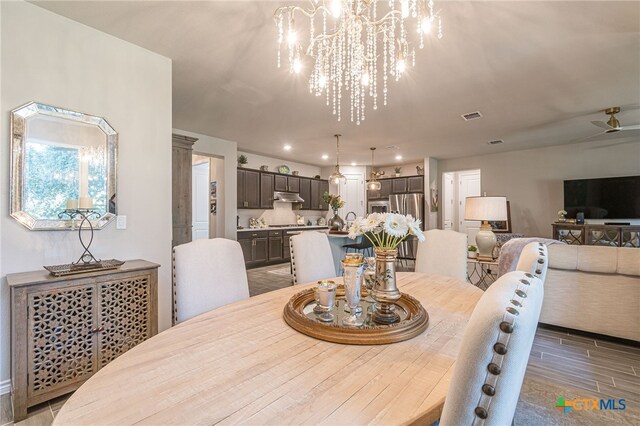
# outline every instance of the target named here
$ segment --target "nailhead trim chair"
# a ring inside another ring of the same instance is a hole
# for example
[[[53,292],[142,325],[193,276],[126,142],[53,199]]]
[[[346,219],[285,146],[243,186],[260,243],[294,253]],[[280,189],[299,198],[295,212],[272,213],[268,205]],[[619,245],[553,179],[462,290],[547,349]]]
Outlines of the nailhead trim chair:
[[[249,292],[243,253],[240,244],[236,241],[221,238],[197,240],[174,247],[174,311],[175,323],[181,322],[218,307],[248,298]]]
[[[447,426],[474,425],[508,425],[512,422],[534,337],[542,305],[544,288],[542,281],[537,277],[527,272],[513,271],[499,278],[484,294],[475,309],[465,330],[462,343],[444,406],[440,425]]]
[[[523,249],[519,257],[516,270],[526,272],[535,276],[540,279],[543,284],[545,282],[548,265],[548,256],[547,247],[545,244],[538,242],[533,242],[526,245]]]
[[[292,272],[294,279],[294,284],[308,283],[320,280],[337,277],[331,249],[327,235],[323,233],[314,231],[306,231],[290,237],[290,252],[291,256]]]
[[[462,233],[450,230],[446,230],[432,229],[425,232],[425,241],[419,243],[418,246],[415,265],[415,271],[417,272],[441,275],[452,277],[464,282],[467,280],[467,235]]]

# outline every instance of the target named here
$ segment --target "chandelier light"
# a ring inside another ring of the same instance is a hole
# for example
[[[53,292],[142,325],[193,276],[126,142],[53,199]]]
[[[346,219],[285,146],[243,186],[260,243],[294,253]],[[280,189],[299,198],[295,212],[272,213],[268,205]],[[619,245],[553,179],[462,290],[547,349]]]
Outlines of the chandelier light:
[[[278,67],[281,67],[281,51],[284,43],[287,47],[287,58],[290,72],[298,74],[304,70],[304,56],[313,58],[313,66],[309,75],[309,92],[318,96],[325,96],[327,106],[331,106],[333,114],[341,121],[343,97],[348,91],[350,120],[358,124],[365,119],[366,99],[371,99],[375,111],[378,105],[378,87],[382,85],[382,103],[387,106],[388,82],[390,78],[398,81],[409,66],[415,66],[415,47],[424,48],[424,37],[433,31],[437,33],[438,38],[442,38],[442,21],[431,0],[310,0],[308,6],[282,6],[275,11],[275,18],[278,34]],[[303,39],[302,26],[298,26],[297,18],[307,20],[308,37]]]
[[[371,168],[372,166],[371,178],[367,185],[368,190],[376,191],[381,189],[381,184],[377,179],[377,174],[374,169],[374,153],[376,149],[375,147],[370,147],[372,157]]]
[[[339,134],[335,135],[336,139],[337,148],[336,155],[336,165],[333,173],[330,175],[329,180],[332,183],[337,185],[341,183],[346,182],[346,177],[340,172],[339,163],[339,138],[343,135]]]

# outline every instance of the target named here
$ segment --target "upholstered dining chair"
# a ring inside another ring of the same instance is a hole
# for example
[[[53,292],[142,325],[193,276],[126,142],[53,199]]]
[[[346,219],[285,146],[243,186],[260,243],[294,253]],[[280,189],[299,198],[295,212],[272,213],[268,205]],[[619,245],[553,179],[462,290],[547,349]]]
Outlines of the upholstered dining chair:
[[[548,255],[547,246],[540,242],[531,242],[524,247],[520,254],[516,268],[517,271],[527,272],[539,278],[544,285],[548,264]]]
[[[203,239],[176,246],[174,250],[174,322],[181,322],[218,307],[248,298],[249,292],[243,253],[240,244],[236,241],[220,238],[213,239]]]
[[[320,280],[337,277],[331,249],[327,235],[321,232],[311,231],[306,231],[290,237],[290,247],[292,271],[294,279],[294,284],[308,283]]]
[[[477,425],[510,425],[512,422],[537,326],[542,304],[544,287],[540,279],[527,272],[513,271],[502,276],[487,289],[476,306],[464,331],[462,342],[444,405],[440,422],[440,426]]]
[[[425,240],[418,244],[415,267],[416,272],[428,273],[447,276],[455,278],[461,281],[467,281],[467,235],[462,233],[450,230],[446,230],[433,229],[425,232]]]

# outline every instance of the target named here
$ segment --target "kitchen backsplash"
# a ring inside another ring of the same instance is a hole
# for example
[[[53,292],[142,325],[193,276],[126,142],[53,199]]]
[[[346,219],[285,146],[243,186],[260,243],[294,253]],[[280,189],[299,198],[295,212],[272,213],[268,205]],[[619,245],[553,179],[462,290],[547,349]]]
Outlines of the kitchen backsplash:
[[[243,227],[249,227],[249,218],[264,218],[268,225],[275,225],[296,224],[296,215],[299,214],[304,217],[305,223],[310,220],[313,225],[317,225],[317,221],[322,215],[328,220],[330,212],[303,210],[305,211],[293,210],[291,203],[274,202],[274,209],[265,210],[253,209],[238,209],[237,213],[239,217],[239,225]]]

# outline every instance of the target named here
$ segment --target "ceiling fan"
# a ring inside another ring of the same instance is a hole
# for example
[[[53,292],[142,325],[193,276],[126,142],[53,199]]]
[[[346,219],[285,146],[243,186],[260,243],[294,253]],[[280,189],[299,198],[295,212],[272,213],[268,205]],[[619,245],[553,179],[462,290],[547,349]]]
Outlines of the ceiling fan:
[[[620,131],[633,130],[640,130],[640,124],[636,125],[626,126],[620,126],[620,122],[618,120],[614,115],[620,112],[620,107],[612,107],[604,110],[605,114],[611,116],[607,122],[599,121],[591,121],[592,124],[606,130],[602,133],[612,133]]]

